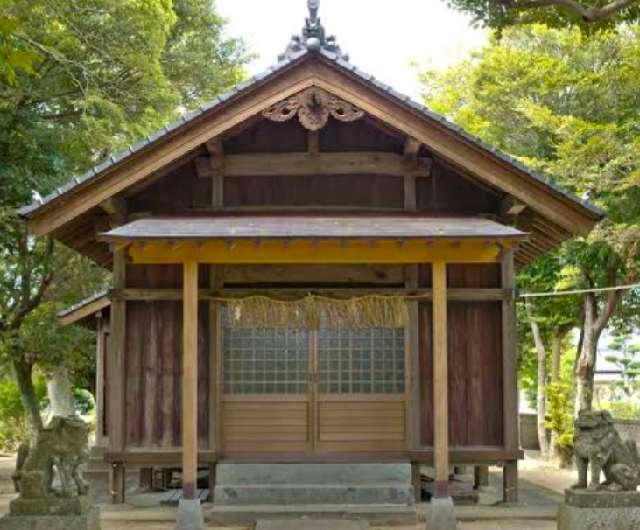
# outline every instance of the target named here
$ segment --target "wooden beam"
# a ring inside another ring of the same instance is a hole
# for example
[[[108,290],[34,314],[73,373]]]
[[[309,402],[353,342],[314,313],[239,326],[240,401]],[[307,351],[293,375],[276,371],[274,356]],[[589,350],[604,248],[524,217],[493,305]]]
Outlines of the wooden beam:
[[[224,154],[223,144],[221,139],[218,137],[208,140],[205,144],[205,146],[210,155],[217,158],[222,157]]]
[[[447,336],[448,329],[447,320],[447,271],[445,262],[434,262],[432,266],[433,284],[433,373],[434,433],[435,496],[439,498],[448,497],[449,463],[448,418],[448,369]]]
[[[198,262],[188,262],[183,265],[183,340],[182,363],[182,465],[183,497],[189,500],[195,500],[197,487],[198,439],[197,425],[198,385]]]
[[[404,175],[404,209],[407,211],[417,211],[416,182],[416,176],[408,173]],[[417,158],[421,145],[419,141],[411,137],[407,137],[404,148],[404,158],[407,165],[412,166],[412,165],[417,166],[418,162]]]
[[[279,287],[259,288],[240,287],[240,288],[227,287],[214,289],[200,289],[199,294],[199,299],[205,301],[234,297],[239,298],[258,295],[281,297],[285,299],[296,299],[311,294],[334,297],[364,296],[374,294],[384,296],[414,296],[429,301],[433,299],[433,289],[393,288],[303,288],[283,288]],[[110,292],[112,299],[131,301],[180,301],[183,297],[183,291],[179,289],[123,289]],[[447,288],[447,299],[451,302],[477,302],[500,301],[513,296],[513,290],[468,288]]]
[[[513,217],[517,216],[521,214],[527,209],[527,205],[510,195],[506,195],[501,202],[500,206],[500,210],[501,216],[508,216]]]
[[[107,398],[109,451],[123,451],[126,443],[126,403],[125,370],[126,326],[126,302],[122,300],[115,300],[111,302],[110,323],[110,337],[107,360],[108,370],[108,381]],[[126,285],[126,257],[123,251],[115,251],[113,259],[113,285],[115,289],[123,289]],[[124,468],[113,468],[113,501],[117,504],[124,503],[125,498],[124,483]]]
[[[402,177],[408,175],[412,177],[429,177],[429,170],[422,165],[409,163],[400,155],[394,153],[376,152],[342,152],[338,153],[282,153],[227,155],[224,159],[224,177],[256,176],[282,176],[375,174]],[[197,159],[198,177],[209,178],[215,176],[220,168],[208,158]]]
[[[99,204],[102,210],[112,217],[117,216],[121,218],[126,218],[126,201],[121,197],[114,196],[106,199]]]
[[[513,296],[502,300],[502,327],[503,387],[503,443],[506,451],[517,451],[519,446],[518,425],[518,414],[519,410],[518,401],[517,376],[517,329],[515,299]],[[506,502],[516,502],[518,497],[517,482],[517,461],[504,467],[503,497]],[[514,255],[513,250],[505,250],[501,264],[503,289],[510,289],[515,291],[515,278]]]
[[[345,246],[341,240],[324,240],[318,241],[296,240],[286,245],[283,241],[265,240],[256,246],[255,241],[241,240],[230,243],[219,239],[200,243],[188,241],[176,246],[168,242],[150,242],[146,244],[132,244],[129,248],[129,254],[133,262],[139,264],[172,264],[190,261],[213,264],[401,264],[443,261],[458,263],[493,263],[498,261],[501,250],[500,245],[511,246],[512,241],[498,241],[488,244],[483,240],[466,240],[453,243],[449,241],[437,240],[428,242],[419,240],[406,240],[400,248],[397,241],[382,240],[373,245],[367,240],[351,240]]]
[[[107,336],[105,332],[105,323],[101,313],[97,313],[96,344],[96,362],[95,385],[95,445],[98,447],[103,447],[104,441],[104,399],[105,347],[105,341]]]
[[[409,321],[406,345],[407,355],[406,366],[410,366],[410,375],[408,383],[407,424],[409,435],[409,449],[417,449],[420,444],[420,393],[421,387],[419,349],[420,330],[419,319],[419,300],[408,302]],[[405,290],[423,291],[419,289],[419,274],[418,265],[410,265],[405,268]],[[432,297],[432,290],[424,290],[425,295]]]
[[[308,131],[307,138],[308,139],[307,144],[307,150],[308,154],[314,156],[319,155],[320,151],[320,131]]]

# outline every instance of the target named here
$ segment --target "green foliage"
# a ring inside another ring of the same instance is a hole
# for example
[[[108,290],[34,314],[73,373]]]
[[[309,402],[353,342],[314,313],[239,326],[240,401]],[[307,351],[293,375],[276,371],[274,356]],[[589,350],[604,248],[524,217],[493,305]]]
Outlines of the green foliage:
[[[608,216],[587,238],[575,239],[521,273],[518,280],[523,291],[550,291],[556,289],[605,287],[636,282],[638,278],[640,221],[640,159],[636,155],[640,146],[640,27],[636,25],[621,26],[614,31],[602,32],[587,37],[578,29],[553,29],[539,24],[505,29],[501,39],[493,38],[489,45],[465,61],[443,72],[429,71],[422,74],[426,104],[474,134],[510,154],[564,188],[600,206]],[[578,324],[584,299],[581,295],[559,298],[534,300],[534,314],[545,334],[559,326]],[[612,322],[617,326],[634,327],[638,322],[638,293],[632,290],[615,308]],[[522,381],[532,381],[533,362],[530,335],[521,317],[523,339],[521,369],[529,372]],[[597,295],[598,313],[602,312],[606,302],[606,295]]]
[[[640,20],[640,6],[637,1],[631,2],[623,8],[600,14],[589,10],[593,8],[598,9],[613,3],[612,0],[578,0],[574,3],[580,8],[571,9],[560,0],[553,5],[549,1],[511,0],[444,0],[448,6],[461,11],[471,16],[474,23],[478,25],[486,26],[499,30],[509,26],[521,24],[541,23],[553,27],[579,26],[584,32],[593,32],[607,28],[611,28],[622,22],[636,22]],[[517,8],[521,4],[526,4],[526,8]]]
[[[571,385],[565,382],[547,384],[548,413],[547,416],[547,428],[552,430],[556,435],[555,440],[556,446],[554,449],[559,454],[562,464],[570,463],[573,455],[573,438],[574,432],[573,409],[573,395]]]
[[[609,347],[613,350],[618,352],[618,355],[607,356],[606,359],[617,367],[620,371],[620,380],[612,383],[613,389],[618,389],[628,398],[632,397],[636,392],[640,391],[640,344],[631,342],[629,335],[615,335]]]
[[[58,329],[54,315],[63,305],[75,302],[105,286],[106,273],[66,249],[43,238],[29,238],[15,208],[31,202],[34,194],[44,195],[103,160],[107,155],[136,141],[176,118],[178,114],[230,87],[242,77],[247,56],[240,41],[224,36],[224,24],[211,0],[77,0],[70,2],[55,0],[0,0],[0,361],[23,369],[15,371],[28,381],[34,362],[44,370],[62,363],[86,380],[92,367],[93,348],[89,348],[89,334],[80,330]],[[29,408],[35,418],[35,405]]]
[[[19,390],[15,382],[11,378],[5,377],[0,380],[0,450],[9,451],[14,451],[21,442],[28,438],[29,430],[26,420]],[[46,385],[43,377],[37,377],[34,383],[36,394],[42,404],[46,397]]]
[[[29,74],[34,73],[34,67],[40,58],[36,53],[24,49],[16,38],[15,34],[18,29],[17,21],[8,16],[0,15],[0,81],[11,85],[15,85],[18,70]],[[0,1],[0,9],[7,3]]]
[[[640,405],[630,401],[615,401],[613,402],[606,402],[601,404],[602,409],[610,411],[612,415],[615,419],[621,420],[640,421]]]

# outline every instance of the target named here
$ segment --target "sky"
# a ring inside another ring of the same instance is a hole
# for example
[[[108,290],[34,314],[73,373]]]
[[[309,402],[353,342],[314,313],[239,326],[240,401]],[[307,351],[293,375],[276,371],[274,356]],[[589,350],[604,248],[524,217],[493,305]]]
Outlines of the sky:
[[[443,0],[321,0],[319,16],[329,35],[335,35],[344,52],[349,54],[351,62],[364,71],[415,99],[421,98],[415,64],[443,69],[467,56],[471,50],[482,46],[488,40],[485,30],[472,28],[467,17],[447,7]],[[243,37],[251,52],[258,55],[248,68],[250,76],[277,62],[277,56],[284,51],[292,35],[300,32],[307,14],[306,0],[216,0],[219,11],[228,21],[228,32],[230,36]]]

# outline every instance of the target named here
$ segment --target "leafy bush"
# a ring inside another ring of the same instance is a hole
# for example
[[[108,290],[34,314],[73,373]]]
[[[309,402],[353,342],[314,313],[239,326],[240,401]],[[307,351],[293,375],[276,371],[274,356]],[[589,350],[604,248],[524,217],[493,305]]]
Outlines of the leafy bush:
[[[27,439],[29,435],[29,428],[25,417],[24,408],[21,401],[20,392],[16,383],[11,378],[0,379],[0,450],[9,451],[15,451],[21,442]],[[44,404],[46,397],[46,384],[43,377],[36,377],[34,383],[37,398]]]
[[[601,405],[602,409],[608,410],[615,419],[622,420],[640,420],[640,404],[627,401],[615,401],[611,402],[603,402]]]
[[[556,433],[554,450],[559,458],[561,467],[570,467],[573,457],[573,446],[574,424],[572,413],[571,414],[573,401],[571,389],[570,385],[561,382],[559,383],[552,383],[547,386],[548,408],[548,416],[547,427]]]

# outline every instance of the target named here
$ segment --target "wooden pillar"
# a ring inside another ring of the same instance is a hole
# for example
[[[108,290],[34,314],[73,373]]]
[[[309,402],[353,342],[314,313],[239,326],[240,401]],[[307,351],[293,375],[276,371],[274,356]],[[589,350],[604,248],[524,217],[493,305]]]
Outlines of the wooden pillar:
[[[449,460],[448,435],[448,377],[447,354],[447,279],[446,262],[433,262],[433,269],[433,392],[434,414],[434,440],[435,498],[448,498]]]
[[[216,301],[209,301],[209,308],[209,377],[209,426],[208,433],[210,450],[219,452],[221,448],[221,432],[220,411],[221,407],[218,375],[221,371],[222,362],[221,355],[221,326],[220,303]],[[223,266],[213,265],[209,267],[209,286],[213,291],[223,288]],[[209,463],[208,494],[208,501],[213,503],[214,497],[216,470],[216,462]]]
[[[182,467],[183,493],[183,498],[187,500],[196,500],[198,451],[197,419],[198,353],[198,262],[185,262],[183,268],[183,341],[182,364]]]
[[[111,305],[110,338],[107,361],[108,365],[108,425],[109,449],[113,452],[124,452],[126,441],[125,435],[126,429],[125,360],[126,332],[126,301],[114,299]],[[126,250],[115,250],[113,260],[113,285],[115,289],[123,289],[126,285]],[[113,469],[112,492],[113,504],[120,504],[125,502],[124,480],[124,466],[119,465]]]
[[[503,252],[502,265],[502,283],[503,289],[511,291],[511,295],[504,298],[502,306],[503,338],[503,437],[505,450],[515,452],[519,449],[518,422],[517,356],[517,331],[515,300],[515,280],[514,251],[506,248]],[[517,459],[506,463],[503,468],[503,502],[513,503],[518,501],[518,476]]]
[[[96,364],[95,387],[95,413],[96,418],[95,435],[95,446],[102,447],[104,443],[104,382],[105,342],[105,324],[101,311],[96,314],[97,327],[96,340]]]

